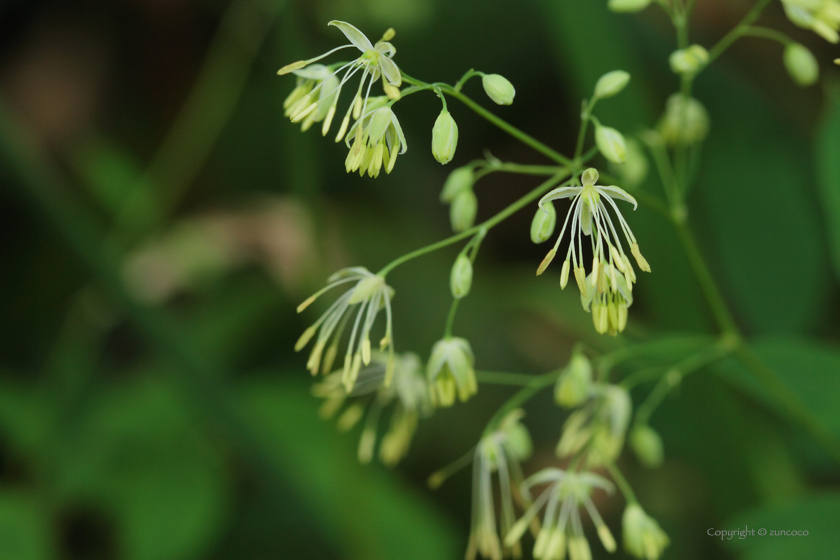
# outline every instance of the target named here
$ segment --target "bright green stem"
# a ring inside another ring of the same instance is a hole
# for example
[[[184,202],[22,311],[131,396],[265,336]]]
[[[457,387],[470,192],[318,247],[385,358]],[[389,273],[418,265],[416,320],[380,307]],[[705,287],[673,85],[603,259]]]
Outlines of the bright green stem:
[[[491,418],[484,431],[483,436],[491,434],[496,428],[499,422],[511,411],[521,406],[546,387],[553,385],[559,376],[561,370],[557,370],[533,378],[531,382],[516,393],[501,406]]]
[[[718,57],[739,38],[745,35],[750,26],[756,21],[763,11],[772,0],[759,0],[736,27],[720,40],[709,52],[709,64]]]
[[[538,377],[534,375],[514,373],[487,371],[475,371],[476,378],[479,383],[505,385],[526,386],[533,382]]]
[[[571,175],[569,170],[564,169],[509,206],[486,221],[462,232],[445,239],[413,251],[394,260],[377,273],[381,276],[385,276],[396,267],[410,260],[450,245],[476,234],[483,228],[490,229],[534,200]]]
[[[623,494],[628,505],[634,504],[638,504],[638,501],[632,489],[627,481],[616,465],[612,462],[607,462],[605,466],[622,493]]]

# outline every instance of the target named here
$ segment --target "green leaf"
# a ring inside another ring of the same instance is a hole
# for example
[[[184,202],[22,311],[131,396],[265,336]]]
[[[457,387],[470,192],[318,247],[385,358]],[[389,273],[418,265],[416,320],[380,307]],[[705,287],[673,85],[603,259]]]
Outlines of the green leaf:
[[[810,560],[834,560],[840,547],[840,533],[837,529],[837,521],[840,517],[840,494],[834,492],[806,498],[775,507],[764,507],[741,513],[720,528],[729,530],[749,528],[757,533],[722,540],[724,546],[738,552],[741,560],[789,560],[795,558],[806,558]],[[807,536],[799,535],[774,536],[772,531],[795,531],[809,531]],[[767,531],[765,535],[759,536],[761,530]]]
[[[355,437],[339,434],[335,427],[320,420],[317,414],[318,401],[301,385],[266,381],[256,381],[240,388],[239,400],[242,412],[270,458],[280,467],[299,494],[300,501],[311,509],[314,517],[323,525],[322,533],[335,541],[338,549],[344,551],[347,558],[418,560],[437,558],[456,558],[460,553],[460,545],[452,531],[423,495],[408,487],[395,476],[377,465],[363,466],[357,462]]]
[[[52,548],[50,526],[51,521],[45,511],[39,506],[34,498],[21,492],[11,492],[7,491],[0,493],[0,557],[17,560],[48,560],[54,557]]]
[[[840,88],[835,88],[828,97],[827,107],[818,131],[816,146],[816,162],[819,181],[819,193],[827,227],[835,274],[840,279]]]
[[[763,333],[786,333],[807,331],[815,326],[824,315],[830,287],[830,273],[825,257],[827,251],[813,194],[815,181],[810,169],[807,143],[779,119],[779,111],[764,100],[764,95],[732,75],[711,70],[699,84],[697,97],[705,103],[712,117],[712,131],[704,147],[703,171],[694,193],[698,219],[693,224],[712,255],[716,254],[720,279],[734,308],[750,329]]]

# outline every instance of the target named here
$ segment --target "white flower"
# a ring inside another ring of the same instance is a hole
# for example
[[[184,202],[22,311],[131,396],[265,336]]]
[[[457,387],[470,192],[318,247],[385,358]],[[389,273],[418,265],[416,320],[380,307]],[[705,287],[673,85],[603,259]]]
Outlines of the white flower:
[[[386,313],[385,335],[380,342],[380,350],[390,349],[384,384],[389,385],[393,375],[394,359],[391,302],[394,292],[382,276],[373,274],[363,267],[354,267],[340,270],[328,279],[328,285],[302,303],[297,310],[301,312],[325,292],[335,287],[349,283],[356,283],[334,302],[321,317],[302,334],[295,346],[296,351],[301,350],[318,332],[318,337],[306,366],[316,376],[320,370],[326,373],[331,370],[344,329],[355,311],[355,317],[347,348],[342,375],[342,382],[348,391],[352,390],[363,362],[367,366],[371,360],[370,332],[380,310],[385,309]],[[326,353],[323,352],[332,337],[332,342]]]
[[[512,528],[515,518],[512,493],[522,478],[519,462],[531,455],[532,448],[530,436],[520,421],[524,414],[523,410],[518,409],[510,412],[504,417],[495,431],[483,437],[476,448],[473,464],[473,484],[471,526],[468,549],[466,555],[467,560],[473,560],[477,553],[492,560],[499,560],[511,550],[517,557],[520,553],[518,541],[509,546],[503,546],[502,539]],[[501,512],[498,530],[496,519],[496,506],[493,493],[492,474],[498,472]]]
[[[787,17],[796,25],[813,31],[832,43],[840,42],[840,5],[840,0],[782,0]]]
[[[542,526],[537,536],[533,551],[534,558],[541,560],[561,560],[565,557],[567,548],[571,560],[591,560],[591,550],[584,534],[580,511],[580,505],[585,507],[596,527],[600,539],[606,551],[615,552],[616,546],[614,538],[595,507],[589,495],[594,488],[600,488],[612,494],[614,485],[602,477],[588,472],[576,473],[554,468],[547,468],[526,479],[522,485],[522,496],[528,496],[528,489],[533,486],[548,483],[548,485],[523,516],[519,519],[505,538],[505,544],[510,547],[519,540],[541,508],[546,506]]]
[[[664,549],[669,543],[669,538],[654,519],[647,515],[638,503],[631,503],[625,510],[622,520],[623,539],[625,550],[637,557],[649,560],[657,560]]]
[[[302,77],[316,80],[317,84],[287,107],[287,114],[295,123],[303,120],[311,113],[324,111],[322,134],[326,136],[334,116],[341,89],[357,72],[362,71],[362,76],[356,93],[342,122],[336,141],[340,141],[347,129],[351,114],[355,120],[368,112],[367,107],[371,86],[382,76],[384,92],[392,99],[400,99],[399,87],[402,83],[400,70],[392,59],[397,49],[389,42],[394,36],[393,28],[386,31],[382,39],[374,45],[362,32],[348,23],[332,20],[328,25],[338,27],[351,43],[336,48],[312,59],[295,62],[280,69],[277,74],[282,75],[292,72]],[[362,54],[356,59],[339,67],[327,76],[320,77],[302,74],[300,70],[340,49],[356,47]],[[330,80],[344,72],[340,82]],[[323,88],[326,94],[319,94]]]
[[[396,357],[393,373],[393,382],[385,387],[384,382],[388,367],[389,355],[374,351],[370,365],[361,368],[352,392],[348,393],[342,381],[343,372],[335,372],[327,376],[324,381],[313,386],[313,395],[326,399],[319,412],[326,419],[333,417],[350,397],[359,398],[345,409],[336,423],[341,431],[349,430],[364,416],[365,422],[359,445],[358,455],[360,462],[366,463],[372,460],[380,417],[384,409],[393,404],[389,428],[381,439],[379,447],[379,458],[385,465],[392,466],[399,462],[407,453],[420,418],[429,416],[432,411],[427,384],[423,375],[419,357],[414,354],[408,353]],[[364,398],[373,394],[371,398]]]
[[[346,143],[350,149],[344,164],[348,173],[358,170],[362,176],[366,171],[371,178],[376,178],[383,167],[388,174],[394,167],[398,154],[406,153],[407,144],[400,124],[396,116],[389,106],[383,106],[370,111],[360,119],[356,121],[347,136]],[[378,105],[383,98],[375,98],[374,102]],[[351,137],[353,142],[350,146]]]
[[[540,199],[540,206],[557,199],[572,198],[572,203],[554,247],[547,253],[536,274],[541,275],[554,258],[572,216],[570,242],[561,273],[561,289],[567,285],[571,263],[580,292],[584,309],[592,312],[596,330],[600,333],[608,332],[614,335],[623,330],[626,324],[627,309],[632,303],[632,284],[637,279],[607,207],[611,207],[617,217],[620,228],[640,269],[650,273],[650,266],[641,254],[636,239],[613,199],[619,199],[633,204],[635,209],[638,205],[634,198],[617,186],[597,186],[598,172],[590,167],[581,175],[582,186],[564,186],[553,190]],[[583,236],[589,236],[593,255],[592,271],[587,275],[583,261]]]

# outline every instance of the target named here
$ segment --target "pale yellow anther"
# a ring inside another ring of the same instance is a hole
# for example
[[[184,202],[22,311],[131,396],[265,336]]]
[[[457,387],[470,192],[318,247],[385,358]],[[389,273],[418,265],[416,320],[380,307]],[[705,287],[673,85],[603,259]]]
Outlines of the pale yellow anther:
[[[349,116],[345,116],[343,119],[337,135],[335,141],[336,143],[340,142],[343,138],[347,130],[349,123]]]
[[[279,75],[284,75],[299,69],[303,68],[307,64],[307,60],[302,60],[290,64],[283,67],[276,73]]]
[[[567,258],[564,262],[561,273],[560,282],[561,289],[565,288],[568,282],[570,267],[570,262]]]
[[[641,270],[647,272],[651,272],[651,269],[648,263],[645,259],[640,252],[638,243],[634,243],[631,248],[631,251],[637,262]]]
[[[312,325],[304,331],[302,335],[299,338],[295,345],[295,352],[299,351],[306,346],[313,336],[317,331],[317,325]],[[301,310],[299,307],[299,311]]]
[[[540,265],[539,265],[538,269],[536,273],[537,276],[541,275],[553,260],[556,254],[556,249],[551,249],[544,258]]]

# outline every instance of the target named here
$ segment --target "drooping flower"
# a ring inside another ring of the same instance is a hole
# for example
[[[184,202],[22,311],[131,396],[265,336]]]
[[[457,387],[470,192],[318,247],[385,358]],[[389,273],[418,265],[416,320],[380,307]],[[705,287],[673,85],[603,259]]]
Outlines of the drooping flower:
[[[581,175],[582,186],[564,186],[553,190],[540,199],[540,206],[557,199],[572,198],[572,203],[554,247],[548,253],[538,268],[537,275],[542,274],[554,258],[571,218],[570,243],[561,273],[560,285],[562,289],[567,285],[571,264],[574,269],[574,275],[581,293],[582,305],[587,312],[591,310],[596,330],[600,333],[608,332],[613,335],[623,330],[626,324],[627,309],[632,303],[632,284],[637,279],[606,204],[611,207],[617,217],[620,228],[640,269],[650,273],[650,266],[640,253],[638,243],[614,200],[618,199],[634,204],[634,209],[638,206],[635,199],[619,187],[596,185],[599,175],[595,169],[589,168]],[[583,236],[589,236],[593,255],[592,269],[588,275],[583,267]]]
[[[313,64],[305,68],[293,71],[297,77],[297,85],[284,102],[284,114],[294,122],[302,122],[302,131],[307,131],[315,122],[321,122],[325,120],[334,101],[337,96],[339,83],[337,76],[326,66],[319,64]],[[311,101],[310,106],[313,110],[298,111],[298,104],[307,95]],[[330,124],[325,123],[327,130]]]
[[[299,91],[296,101],[287,107],[287,115],[295,122],[299,122],[314,112],[324,112],[322,134],[327,134],[334,116],[341,90],[348,80],[361,70],[362,74],[357,91],[348,108],[335,141],[340,141],[347,130],[351,114],[355,120],[368,112],[367,106],[371,87],[382,75],[383,79],[383,90],[390,99],[400,99],[399,87],[402,83],[400,70],[392,59],[397,49],[389,42],[396,33],[390,28],[375,45],[360,31],[348,23],[333,20],[328,24],[341,30],[350,42],[311,59],[295,62],[280,69],[277,74],[282,75],[293,72],[302,77],[316,81],[308,91]],[[321,73],[301,74],[301,69],[309,69],[311,64],[339,50],[356,47],[362,54],[354,60],[339,67],[326,76]],[[339,82],[334,82],[329,79],[338,76],[344,73]]]
[[[619,385],[592,385],[591,392],[594,396],[581,408],[570,414],[563,427],[563,431],[556,450],[558,457],[563,458],[586,452],[586,465],[596,467],[614,461],[621,453],[632,410],[632,402],[626,390]]]
[[[598,535],[605,549],[610,552],[614,552],[616,548],[615,540],[597,510],[590,496],[594,487],[613,493],[613,485],[604,478],[589,472],[576,473],[554,468],[547,468],[526,479],[522,485],[522,493],[527,496],[529,487],[542,484],[549,484],[506,535],[505,545],[510,546],[519,541],[533,519],[545,505],[545,512],[541,528],[537,536],[533,551],[534,558],[541,560],[561,560],[565,558],[567,549],[571,560],[591,560],[591,552],[588,541],[584,533],[580,511],[581,505],[585,508],[596,527]]]
[[[796,25],[813,31],[832,43],[840,43],[840,4],[840,0],[782,0],[787,17]]]
[[[669,538],[654,519],[647,515],[638,503],[631,503],[625,509],[622,520],[622,527],[624,547],[626,551],[639,558],[643,558],[647,560],[657,560],[669,543]]]
[[[383,167],[388,175],[394,167],[398,154],[406,153],[407,145],[401,126],[395,114],[389,106],[381,106],[385,101],[384,97],[372,99],[371,106],[375,107],[358,120],[354,124],[347,136],[346,143],[350,149],[345,162],[346,172],[360,171],[360,176],[367,172],[370,177],[376,178]]]
[[[385,336],[380,341],[380,351],[389,350],[389,355],[384,382],[389,385],[393,376],[394,360],[391,302],[395,291],[385,283],[384,277],[372,273],[362,266],[339,270],[328,279],[328,285],[303,302],[298,308],[299,313],[326,292],[336,287],[354,282],[352,287],[339,297],[315,323],[305,330],[295,345],[295,350],[300,351],[318,333],[317,339],[306,366],[314,376],[321,371],[328,373],[332,368],[344,330],[355,312],[355,317],[347,347],[342,374],[342,382],[348,391],[352,390],[362,365],[369,365],[371,361],[371,350],[370,333],[377,316],[384,307],[386,314]]]
[[[520,462],[528,458],[532,451],[532,443],[526,428],[519,422],[525,413],[518,409],[510,412],[502,419],[495,431],[483,437],[476,448],[473,463],[473,482],[471,528],[466,559],[471,560],[478,554],[492,560],[501,560],[502,556],[511,551],[517,557],[521,552],[517,541],[509,546],[503,543],[504,536],[511,530],[515,520],[515,515],[513,499],[518,485],[522,480]],[[492,475],[495,471],[498,475],[501,508],[499,522],[497,525]]]
[[[418,356],[411,353],[396,356],[393,371],[393,382],[388,386],[383,385],[388,367],[389,356],[380,352],[374,352],[370,364],[361,368],[353,390],[348,393],[342,380],[343,372],[338,371],[331,373],[320,383],[313,386],[313,395],[326,399],[319,412],[324,419],[332,418],[351,397],[355,401],[345,408],[336,422],[341,431],[350,430],[364,416],[364,426],[359,445],[358,456],[361,463],[368,463],[373,457],[378,426],[383,411],[393,403],[389,427],[379,443],[379,458],[385,465],[392,466],[398,463],[407,453],[420,418],[428,417],[432,411],[428,388]]]
[[[476,393],[478,388],[473,367],[474,363],[474,356],[469,342],[465,339],[457,337],[447,337],[435,343],[427,365],[427,375],[430,386],[432,402],[436,406],[448,407],[455,403],[456,395],[463,402]]]

